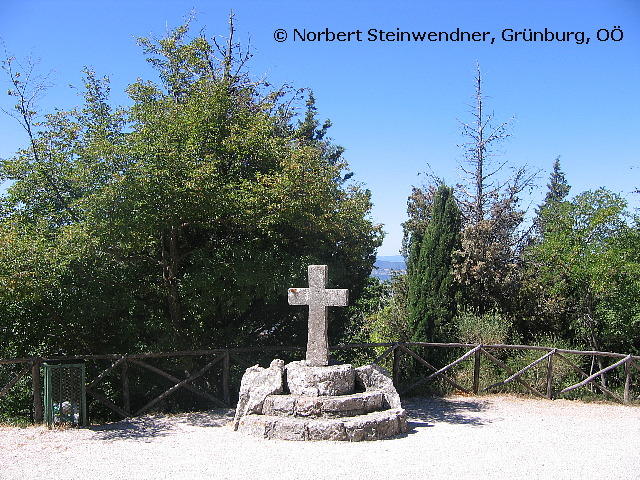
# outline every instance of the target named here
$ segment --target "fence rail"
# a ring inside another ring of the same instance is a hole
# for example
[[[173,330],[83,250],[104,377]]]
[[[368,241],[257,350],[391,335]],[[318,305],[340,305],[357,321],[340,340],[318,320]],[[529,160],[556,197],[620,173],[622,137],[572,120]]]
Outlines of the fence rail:
[[[541,398],[554,399],[576,389],[591,386],[617,402],[628,404],[640,398],[640,386],[632,380],[634,371],[640,372],[640,356],[607,352],[570,350],[528,345],[481,345],[454,343],[399,342],[389,343],[347,344],[330,347],[332,352],[357,350],[375,352],[384,349],[371,363],[390,365],[394,383],[404,396],[430,381],[440,379],[458,391],[470,395],[496,390],[514,382],[531,394]],[[33,399],[33,421],[41,424],[43,417],[41,367],[44,362],[94,362],[97,372],[86,385],[86,394],[123,418],[144,414],[179,391],[187,391],[210,406],[229,407],[239,387],[239,375],[232,376],[232,370],[244,368],[255,364],[242,357],[250,356],[254,358],[272,352],[293,352],[300,355],[302,347],[252,347],[157,353],[65,356],[0,359],[0,368],[4,365],[25,366],[0,389],[0,398],[7,394],[24,377],[30,374]],[[144,399],[142,405],[133,409],[130,394],[134,368],[148,382],[151,374],[155,375],[157,385],[164,384],[159,391]],[[506,351],[537,352],[541,354],[517,371],[498,357]],[[437,368],[424,357],[431,357],[424,352],[444,349],[466,350],[461,356]],[[560,366],[578,376],[580,381],[554,389],[554,381]],[[412,373],[421,377],[401,389],[402,366],[410,358],[418,368]],[[625,378],[621,396],[608,386],[607,376],[617,369],[624,369],[620,378]],[[481,388],[482,373],[488,370],[487,365],[508,376]],[[466,362],[473,362],[472,378],[467,379],[470,385],[462,385],[463,381],[455,377],[455,370]],[[529,382],[525,375],[542,365],[544,373],[544,389]],[[179,374],[175,369],[153,365],[152,361],[173,360],[189,363]],[[580,363],[567,357],[591,358],[591,370],[588,374]],[[594,372],[593,366],[607,357],[615,362]],[[114,392],[113,376],[119,378],[118,392]],[[100,390],[110,378],[109,393]],[[98,363],[107,361],[107,366],[98,367]]]

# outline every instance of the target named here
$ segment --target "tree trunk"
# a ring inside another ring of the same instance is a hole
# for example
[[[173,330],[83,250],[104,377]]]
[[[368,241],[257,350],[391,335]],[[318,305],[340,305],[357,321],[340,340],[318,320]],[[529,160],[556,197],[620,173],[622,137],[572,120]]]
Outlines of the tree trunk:
[[[484,191],[484,147],[485,149],[483,130],[484,125],[483,112],[481,73],[478,67],[477,82],[477,91],[476,95],[477,103],[477,109],[476,113],[477,121],[477,141],[475,158],[476,164],[476,171],[475,175],[476,187],[474,211],[474,218],[473,223],[477,225],[484,217],[484,204],[483,199]]]
[[[184,343],[184,339],[182,329],[182,322],[183,318],[180,293],[179,290],[180,254],[178,244],[180,229],[176,226],[172,226],[167,234],[163,234],[162,243],[162,254],[163,260],[162,264],[164,285],[167,297],[167,303],[174,341],[179,349]]]
[[[590,341],[592,348],[596,351],[600,351],[600,346],[597,335],[596,329],[597,325],[596,326],[597,321],[593,315],[593,308],[592,304],[595,303],[591,300],[591,296],[589,294],[589,301],[588,312],[586,316],[586,320],[588,327],[590,331]],[[605,368],[601,356],[596,356],[597,361],[599,370],[603,370]],[[603,386],[607,388],[607,380],[605,374],[601,374],[601,381]],[[593,368],[593,361],[592,363],[592,370]]]

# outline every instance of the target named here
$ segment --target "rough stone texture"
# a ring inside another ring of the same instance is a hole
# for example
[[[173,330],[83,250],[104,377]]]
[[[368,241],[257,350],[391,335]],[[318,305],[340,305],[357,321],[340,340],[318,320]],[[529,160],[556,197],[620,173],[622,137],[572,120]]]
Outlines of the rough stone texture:
[[[262,412],[264,415],[277,416],[292,416],[296,415],[297,400],[301,397],[294,395],[270,395],[265,399]]]
[[[248,369],[242,380],[239,402],[234,423],[234,428],[248,434],[269,439],[274,438],[288,440],[329,440],[352,441],[374,440],[391,437],[408,431],[406,415],[400,404],[400,399],[387,372],[377,365],[368,365],[355,369],[352,365],[318,366],[309,365],[307,361],[291,362],[285,366],[282,360],[274,360],[268,370],[255,366]],[[356,385],[362,391],[355,393]],[[291,394],[281,394],[288,389]],[[287,379],[283,390],[283,378]]]
[[[354,417],[325,419],[314,419],[294,417],[281,417],[251,414],[240,419],[239,431],[269,439],[298,440],[368,441],[386,438],[408,432],[408,427],[405,410],[401,409],[390,409],[379,412],[374,412]]]
[[[265,433],[265,438],[275,438],[285,440],[301,441],[307,439],[307,432],[305,423],[296,419],[291,419],[285,422],[280,419],[276,421],[272,421],[268,424],[270,428]]]
[[[367,415],[355,417],[351,419],[345,420],[344,425],[350,441],[376,440],[385,438],[408,432],[408,425],[404,409],[391,409],[380,412],[374,412]]]
[[[351,365],[328,366],[328,306],[348,306],[348,289],[327,289],[328,269],[327,265],[312,265],[308,267],[309,288],[289,288],[287,297],[291,305],[309,305],[309,319],[306,361],[291,362],[285,366],[283,360],[274,360],[268,370],[256,366],[247,369],[242,379],[239,402],[234,420],[234,429],[256,436],[289,440],[335,440],[352,441],[373,440],[390,437],[407,431],[407,420],[398,395],[387,372],[378,366],[370,365],[356,369]],[[356,376],[360,394],[356,393]],[[289,394],[279,395],[288,389]]]
[[[369,391],[383,391],[387,405],[386,408],[398,409],[402,408],[399,394],[395,388],[392,380],[388,372],[383,368],[377,365],[365,365],[355,369],[357,388]]]
[[[311,366],[305,361],[293,362],[286,365],[286,376],[288,388],[291,393],[295,395],[317,396],[324,395],[344,395],[354,393],[355,389],[355,371],[353,365],[317,366]]]
[[[325,399],[322,404],[322,410],[324,415],[331,416],[352,416],[359,415],[376,411],[383,410],[384,400],[384,395],[380,392],[371,391],[371,392],[358,393],[347,396],[319,397]]]
[[[271,363],[269,368],[263,368],[256,365],[251,367],[246,370],[241,381],[239,399],[234,420],[234,429],[237,429],[241,418],[247,414],[258,413],[262,413],[262,409],[265,398],[270,395],[282,393],[284,388],[284,361],[279,359],[274,359]]]
[[[312,440],[319,441],[323,440],[342,441],[347,441],[349,437],[343,421],[315,421],[306,423],[306,428],[307,440]]]
[[[321,417],[349,417],[366,414],[384,409],[384,393],[371,391],[349,395],[333,396],[316,396],[312,397],[297,395],[270,395],[265,399],[261,414],[275,416]]]
[[[292,305],[309,305],[308,336],[306,358],[309,365],[322,366],[328,365],[328,306],[347,306],[349,290],[345,289],[326,289],[328,281],[328,265],[308,265],[308,276],[309,288],[292,288],[288,290],[288,302]]]

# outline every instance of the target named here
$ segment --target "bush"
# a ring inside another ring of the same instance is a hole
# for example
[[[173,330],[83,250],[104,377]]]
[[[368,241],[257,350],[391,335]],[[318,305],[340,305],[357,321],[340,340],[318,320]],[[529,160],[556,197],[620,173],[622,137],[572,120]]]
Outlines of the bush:
[[[497,312],[493,312],[482,314],[478,314],[470,310],[463,310],[454,319],[454,324],[457,330],[457,335],[460,343],[489,345],[496,344],[503,344],[507,343],[510,337],[513,326],[513,321]]]
[[[574,371],[570,365],[558,358],[554,358],[553,363],[552,386],[552,391],[556,392],[570,385],[580,381],[579,375]],[[524,381],[542,393],[546,395],[548,370],[548,361],[544,360],[528,370],[519,377]],[[519,371],[537,360],[548,352],[537,350],[517,350],[510,354],[506,364],[515,372]],[[574,346],[554,336],[541,336],[531,344],[543,347],[565,349],[573,349]],[[510,391],[528,393],[526,389],[513,380],[508,387]],[[568,360],[575,364],[580,361],[580,357],[575,359],[570,357]]]
[[[4,395],[0,399],[0,424],[15,426],[25,426],[32,423],[32,405],[33,401],[31,391],[31,376],[25,375]],[[5,365],[0,376],[0,386],[4,386],[17,372]]]

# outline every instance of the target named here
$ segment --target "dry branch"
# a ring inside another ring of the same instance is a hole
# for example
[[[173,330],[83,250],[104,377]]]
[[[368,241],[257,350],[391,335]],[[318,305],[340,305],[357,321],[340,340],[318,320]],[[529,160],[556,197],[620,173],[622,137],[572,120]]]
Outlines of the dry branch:
[[[421,384],[436,376],[441,376],[446,382],[455,387],[455,388],[468,394],[471,394],[472,392],[465,388],[461,386],[456,382],[445,375],[429,363],[414,352],[408,349],[404,346],[399,346],[402,350],[410,355],[414,358],[420,363],[435,372],[427,377],[420,380],[416,382],[404,390],[401,394],[404,394]],[[445,370],[452,365],[442,368],[441,370]]]
[[[0,391],[0,397],[1,397],[13,387],[25,374],[31,370],[32,365],[27,365],[6,385]]]
[[[536,360],[525,367],[508,378],[503,381],[497,383],[487,387],[484,389],[485,391],[494,388],[504,385],[509,383],[541,362],[555,354],[555,349],[554,351],[549,352],[542,357]]]
[[[482,349],[482,353],[486,355],[492,362],[509,373],[509,374],[514,375],[514,372],[508,366],[492,355],[487,352],[486,350]],[[516,376],[514,378],[517,382],[536,395],[541,396],[539,397],[545,398],[545,395],[544,395],[530,385],[523,381]]]
[[[614,369],[623,364],[627,362],[632,358],[629,354],[628,356],[612,365],[601,370],[587,377],[586,379],[579,383],[566,388],[557,393],[562,394],[583,386],[593,381],[598,377],[609,371]],[[619,398],[617,395],[616,397],[618,400]]]

